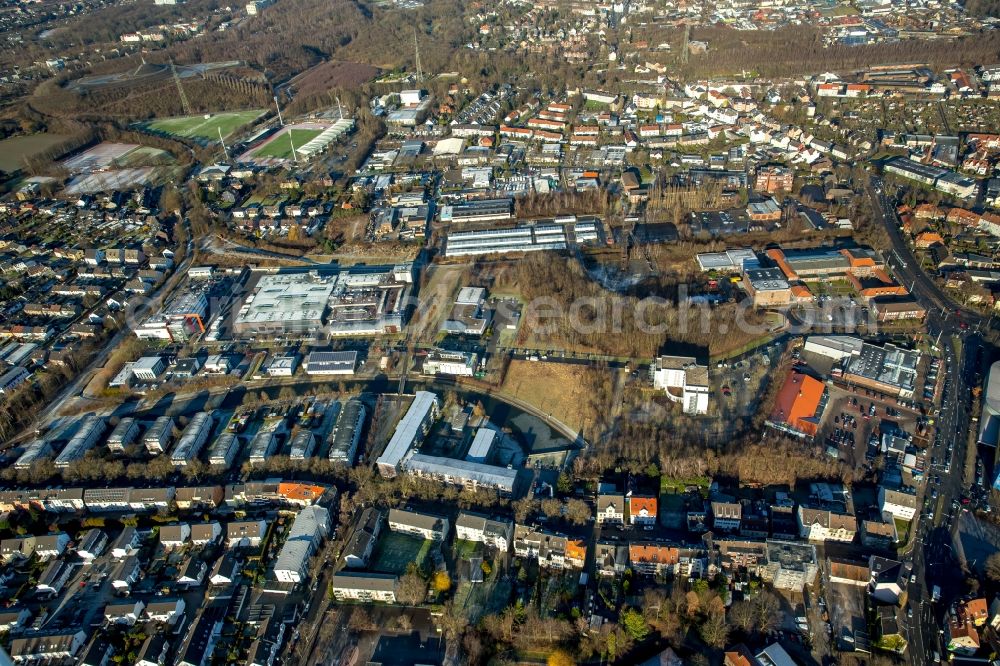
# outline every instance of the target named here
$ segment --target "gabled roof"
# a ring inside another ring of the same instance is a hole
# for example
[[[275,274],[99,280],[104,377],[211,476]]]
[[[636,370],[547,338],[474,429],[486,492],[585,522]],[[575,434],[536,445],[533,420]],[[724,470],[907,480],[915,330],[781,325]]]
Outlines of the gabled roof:
[[[629,499],[629,509],[631,515],[638,515],[644,511],[653,516],[657,515],[657,511],[658,505],[656,497],[632,495]]]

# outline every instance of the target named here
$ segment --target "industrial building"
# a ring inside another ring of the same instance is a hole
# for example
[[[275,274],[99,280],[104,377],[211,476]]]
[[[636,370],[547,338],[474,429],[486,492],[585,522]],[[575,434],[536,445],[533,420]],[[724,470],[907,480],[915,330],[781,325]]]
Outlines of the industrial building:
[[[814,335],[806,338],[803,350],[838,361],[860,354],[864,342],[859,338],[850,336]]]
[[[211,413],[201,412],[192,417],[189,423],[182,433],[171,454],[171,461],[174,465],[185,466],[190,461],[196,458],[207,441],[213,429],[214,419]]]
[[[173,299],[163,310],[148,317],[134,332],[141,339],[183,342],[205,332],[209,313],[208,291],[211,285],[204,283],[198,283]]]
[[[485,488],[497,490],[504,494],[513,494],[518,471],[512,469],[463,460],[413,453],[407,457],[402,466],[405,471],[416,476],[427,477],[446,483],[472,488]]]
[[[377,335],[397,332],[402,329],[409,302],[409,294],[413,281],[413,264],[399,264],[391,266],[354,267],[334,274],[321,273],[317,271],[265,275],[260,278],[254,291],[245,301],[234,322],[235,334],[246,337],[280,335],[317,335],[324,332],[331,336]]]
[[[475,373],[477,364],[477,357],[476,353],[444,350],[433,350],[428,353],[423,363],[422,372],[427,375],[446,375],[471,377]]]
[[[441,210],[440,218],[442,222],[456,223],[483,222],[513,219],[513,200],[508,198],[501,199],[478,200],[443,206]]]
[[[166,368],[166,363],[162,356],[144,356],[135,361],[132,367],[132,374],[139,380],[152,382],[160,378],[163,374]]]
[[[450,232],[446,234],[444,253],[447,257],[467,256],[511,252],[525,252],[551,250],[564,250],[569,246],[564,226],[557,224],[523,224],[514,227],[485,229],[474,231],[462,231]]]
[[[96,415],[87,415],[81,420],[79,428],[76,433],[69,441],[62,451],[54,460],[56,467],[63,468],[67,467],[72,463],[82,459],[86,453],[95,447],[98,441],[105,434],[106,423],[104,418]]]
[[[324,322],[324,316],[336,279],[336,275],[321,275],[317,270],[306,273],[282,273],[265,275],[260,278],[253,293],[247,298],[234,320],[233,328],[237,335],[244,336],[297,334],[302,335],[321,333]]]
[[[889,343],[881,347],[872,344],[864,343],[859,353],[844,360],[842,376],[844,381],[880,391],[887,394],[907,399],[912,398],[914,393],[920,356],[919,352],[906,350]]]
[[[400,465],[403,459],[412,447],[422,441],[439,413],[439,403],[436,394],[425,391],[418,391],[406,413],[398,424],[389,442],[386,446],[381,456],[375,461],[381,475],[388,478],[396,476],[400,469]]]
[[[334,427],[331,431],[328,439],[330,444],[328,455],[329,460],[344,463],[352,467],[355,459],[366,416],[366,411],[362,401],[352,398],[345,403]]]
[[[330,314],[326,329],[328,334],[333,337],[378,335],[398,333],[404,326],[413,280],[413,264],[398,264],[393,266],[359,267],[347,270],[339,274],[329,302]]]
[[[308,354],[304,365],[306,373],[310,375],[353,375],[357,364],[357,351],[315,351]]]
[[[281,354],[273,356],[268,363],[266,372],[269,376],[280,377],[289,377],[293,376],[298,366],[299,358],[296,353],[291,353],[287,354]]]
[[[471,335],[480,336],[484,333],[489,321],[489,315],[484,310],[485,297],[486,292],[484,288],[468,287],[461,287],[450,315],[442,325],[442,332],[458,335]]]
[[[723,252],[701,253],[695,256],[700,268],[703,272],[714,271],[741,274],[746,270],[759,267],[760,262],[753,250],[749,249],[736,249]]]

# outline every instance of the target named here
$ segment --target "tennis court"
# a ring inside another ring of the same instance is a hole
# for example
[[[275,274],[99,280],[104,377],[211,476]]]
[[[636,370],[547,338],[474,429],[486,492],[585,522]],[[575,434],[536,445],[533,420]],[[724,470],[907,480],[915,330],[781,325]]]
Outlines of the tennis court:
[[[400,575],[405,573],[410,563],[414,563],[419,567],[426,558],[432,545],[432,541],[392,532],[388,532],[381,537],[375,551],[372,561],[372,569],[378,572]]]

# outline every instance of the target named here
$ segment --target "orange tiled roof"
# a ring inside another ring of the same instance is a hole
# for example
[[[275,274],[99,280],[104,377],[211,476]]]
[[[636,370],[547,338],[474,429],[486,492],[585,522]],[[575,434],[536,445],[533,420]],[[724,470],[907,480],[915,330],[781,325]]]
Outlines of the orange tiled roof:
[[[630,498],[629,511],[630,509],[630,515],[637,515],[644,511],[653,516],[657,515],[657,499],[654,497],[640,497],[634,496]]]
[[[629,557],[631,562],[663,564],[676,564],[679,560],[679,549],[675,547],[671,547],[654,544],[641,544],[633,543],[629,545]]]
[[[810,376],[791,371],[787,377],[784,384],[779,392],[771,419],[776,422],[784,423],[800,431],[815,436],[817,429],[817,423],[808,420],[816,414],[824,389],[823,383]]]
[[[579,560],[586,560],[586,544],[581,540],[566,540],[565,554],[567,558]]]
[[[322,486],[290,482],[280,482],[278,488],[278,494],[286,499],[294,501],[316,500],[325,492],[326,488]]]

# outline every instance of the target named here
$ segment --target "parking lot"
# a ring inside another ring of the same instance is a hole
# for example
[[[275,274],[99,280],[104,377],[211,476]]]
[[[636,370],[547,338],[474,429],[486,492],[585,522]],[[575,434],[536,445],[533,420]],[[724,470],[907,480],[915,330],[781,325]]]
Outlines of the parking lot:
[[[863,389],[855,391],[835,386],[828,386],[829,400],[821,421],[818,440],[826,446],[828,454],[859,467],[869,464],[877,455],[881,442],[881,435],[892,428],[911,433],[916,431],[917,415],[907,410],[900,409],[895,401],[887,401],[867,395]]]

